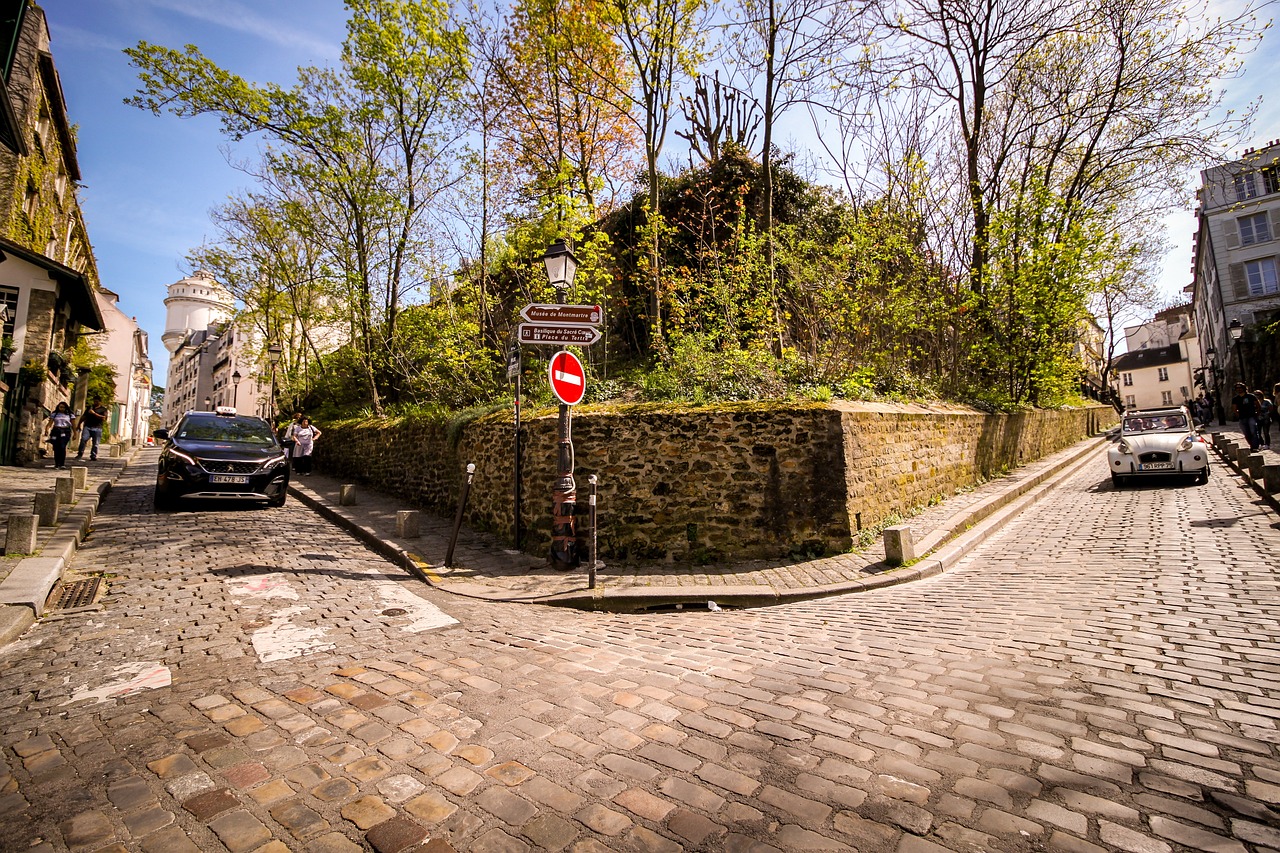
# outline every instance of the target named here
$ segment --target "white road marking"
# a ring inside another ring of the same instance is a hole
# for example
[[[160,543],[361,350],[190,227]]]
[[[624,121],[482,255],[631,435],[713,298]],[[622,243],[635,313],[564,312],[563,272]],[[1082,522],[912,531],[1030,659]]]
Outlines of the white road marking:
[[[275,574],[269,574],[243,578],[225,578],[231,596],[239,598],[281,598],[291,600],[297,600],[299,596],[286,579]]]
[[[172,682],[171,673],[168,667],[156,661],[145,661],[117,666],[112,674],[118,678],[96,689],[89,689],[87,685],[78,690],[62,706],[86,699],[95,699],[98,703],[135,694],[147,689],[155,689],[170,686]]]
[[[289,620],[292,616],[309,611],[308,607],[297,606],[270,613],[271,624],[255,630],[251,636],[252,645],[263,663],[298,657],[302,655],[336,648],[336,644],[324,639],[329,629],[321,627],[305,627],[293,624]]]
[[[458,623],[456,619],[446,614],[433,604],[421,598],[394,581],[385,580],[377,582],[377,591],[383,605],[393,606],[406,610],[412,622],[399,628],[410,633],[417,633]]]

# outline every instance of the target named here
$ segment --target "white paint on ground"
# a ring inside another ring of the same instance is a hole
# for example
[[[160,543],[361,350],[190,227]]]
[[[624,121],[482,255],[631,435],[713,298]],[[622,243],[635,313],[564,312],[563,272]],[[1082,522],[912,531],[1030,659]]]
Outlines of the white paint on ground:
[[[95,689],[91,689],[86,685],[74,693],[63,705],[70,704],[87,699],[95,699],[98,703],[132,695],[147,689],[155,689],[170,686],[172,682],[171,673],[168,667],[156,661],[145,661],[136,663],[124,664],[116,667],[112,674],[115,680]]]
[[[446,614],[430,602],[418,596],[397,582],[385,579],[385,575],[375,569],[366,573],[383,579],[375,582],[375,589],[381,601],[381,610],[393,607],[405,610],[409,623],[398,627],[407,633],[417,633],[456,624],[457,620]]]
[[[263,663],[288,659],[335,648],[336,644],[325,639],[328,629],[321,627],[307,627],[293,624],[289,619],[310,609],[303,606],[296,606],[277,611],[269,615],[271,623],[254,631],[251,638],[253,647]]]
[[[290,600],[298,600],[299,596],[287,580],[276,573],[247,577],[225,578],[230,595],[238,599],[254,598],[265,599],[278,598]]]

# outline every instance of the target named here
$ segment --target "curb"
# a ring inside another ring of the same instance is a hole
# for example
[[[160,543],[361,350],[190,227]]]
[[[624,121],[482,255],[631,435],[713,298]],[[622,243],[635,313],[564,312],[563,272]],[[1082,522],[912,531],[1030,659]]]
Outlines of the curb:
[[[64,574],[66,566],[88,533],[99,507],[123,472],[128,469],[134,457],[132,453],[111,476],[82,493],[65,517],[58,523],[49,539],[39,550],[39,556],[22,558],[0,586],[0,648],[15,640],[35,622],[43,610],[52,589]]]
[[[920,542],[923,557],[907,567],[893,567],[882,562],[864,563],[871,576],[801,589],[777,589],[768,585],[745,585],[702,587],[666,586],[620,586],[558,593],[518,594],[477,583],[446,580],[435,574],[428,562],[370,528],[361,525],[310,492],[290,484],[289,491],[296,499],[350,534],[378,554],[433,587],[460,596],[503,603],[533,603],[598,611],[631,612],[661,608],[708,607],[710,603],[735,607],[755,607],[870,591],[935,576],[954,566],[962,557],[998,531],[1013,517],[1048,493],[1057,483],[1090,462],[1109,443],[1105,433],[1085,440],[1085,446],[1045,470],[948,518],[939,528]]]
[[[1211,446],[1221,461],[1241,478],[1246,486],[1250,487],[1273,511],[1280,515],[1280,494],[1272,494],[1267,491],[1264,484],[1253,478],[1226,450],[1225,445],[1229,439],[1223,439],[1221,446],[1215,435],[1215,439]]]

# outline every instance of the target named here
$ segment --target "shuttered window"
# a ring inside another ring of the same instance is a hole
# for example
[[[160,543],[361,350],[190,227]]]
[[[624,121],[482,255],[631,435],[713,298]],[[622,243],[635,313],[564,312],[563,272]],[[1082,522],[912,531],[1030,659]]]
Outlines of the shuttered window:
[[[1254,198],[1258,195],[1257,186],[1253,173],[1241,173],[1233,176],[1233,187],[1236,201],[1243,201]]]
[[[1259,260],[1244,262],[1243,267],[1249,296],[1260,296],[1280,292],[1280,283],[1277,279],[1276,258],[1264,258]]]
[[[1237,222],[1239,231],[1240,243],[1245,246],[1268,241],[1272,238],[1268,226],[1268,215],[1264,212],[1238,218]]]

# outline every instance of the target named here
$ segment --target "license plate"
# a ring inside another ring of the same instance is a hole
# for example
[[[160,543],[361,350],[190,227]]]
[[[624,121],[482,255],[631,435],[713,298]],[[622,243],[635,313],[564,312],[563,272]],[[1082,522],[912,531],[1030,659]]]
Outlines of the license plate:
[[[250,477],[241,475],[212,474],[208,477],[211,484],[247,484]]]
[[[1156,462],[1154,463],[1147,463],[1140,466],[1140,470],[1146,471],[1165,470],[1172,470],[1175,465],[1171,462]]]

